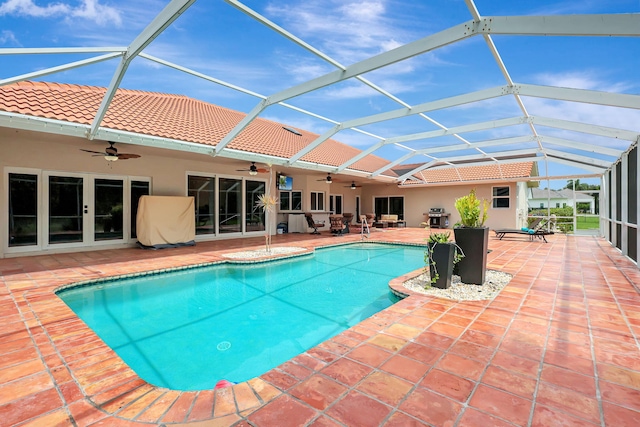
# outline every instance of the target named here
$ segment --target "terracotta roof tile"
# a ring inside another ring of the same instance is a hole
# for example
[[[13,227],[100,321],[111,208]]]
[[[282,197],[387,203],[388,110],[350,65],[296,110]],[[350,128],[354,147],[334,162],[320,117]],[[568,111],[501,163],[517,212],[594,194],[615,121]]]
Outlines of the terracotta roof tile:
[[[428,169],[414,174],[416,185],[421,180],[432,183],[469,181],[519,178],[531,176],[534,161],[516,163],[494,164],[475,166],[441,168],[435,169]],[[398,175],[402,175],[422,165],[420,164],[397,165],[394,169]],[[412,182],[408,181],[405,183],[409,184]]]
[[[243,113],[179,95],[123,89],[118,89],[101,125],[107,128],[214,146],[239,122],[245,117]],[[91,124],[107,88],[80,85],[25,81],[0,87],[0,110],[10,112],[88,125]],[[283,124],[264,119],[258,118],[240,133],[227,147],[238,150],[286,158],[293,156],[316,139],[319,135],[296,128],[301,135],[297,135],[284,129]],[[432,182],[447,182],[531,176],[533,162],[498,164],[426,170],[416,174],[416,178]],[[301,160],[330,166],[338,166],[360,153],[358,149],[330,139],[305,155]],[[351,169],[372,173],[390,162],[375,155],[369,155],[350,166]],[[397,177],[420,165],[399,165],[383,174]]]
[[[183,96],[134,90],[118,89],[101,125],[107,128],[215,146],[246,114]],[[0,110],[82,124],[91,124],[107,88],[80,85],[25,81],[0,87]],[[297,130],[303,135],[299,136],[283,129],[283,124],[258,118],[240,133],[227,147],[238,150],[287,158],[291,157],[316,139],[318,135],[302,130]],[[362,151],[334,140],[328,140],[304,156],[301,160],[337,167]],[[350,168],[371,173],[390,162],[372,154],[353,164]],[[386,175],[395,176],[390,170]]]

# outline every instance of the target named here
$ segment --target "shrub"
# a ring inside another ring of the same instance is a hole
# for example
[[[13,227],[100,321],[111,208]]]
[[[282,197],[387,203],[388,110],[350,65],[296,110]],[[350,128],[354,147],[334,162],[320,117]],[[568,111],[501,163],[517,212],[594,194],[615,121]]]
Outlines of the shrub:
[[[488,214],[489,202],[486,200],[481,200],[477,198],[475,188],[467,195],[456,199],[455,206],[461,217],[461,223],[463,227],[478,228],[483,226],[487,218]]]

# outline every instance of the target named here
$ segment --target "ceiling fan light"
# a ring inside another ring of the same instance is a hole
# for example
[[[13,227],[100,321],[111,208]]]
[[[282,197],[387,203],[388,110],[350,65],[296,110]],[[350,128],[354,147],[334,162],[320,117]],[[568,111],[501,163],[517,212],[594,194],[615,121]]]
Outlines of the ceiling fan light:
[[[330,175],[331,174],[328,174],[325,181],[326,184],[330,184],[332,183],[332,179]]]
[[[355,190],[357,188],[354,182],[353,181],[350,187],[351,190]]]
[[[256,170],[251,169],[249,172],[250,175],[254,176],[258,174],[258,171]]]
[[[118,156],[109,154],[104,156],[105,160],[110,161],[116,161],[118,160]]]

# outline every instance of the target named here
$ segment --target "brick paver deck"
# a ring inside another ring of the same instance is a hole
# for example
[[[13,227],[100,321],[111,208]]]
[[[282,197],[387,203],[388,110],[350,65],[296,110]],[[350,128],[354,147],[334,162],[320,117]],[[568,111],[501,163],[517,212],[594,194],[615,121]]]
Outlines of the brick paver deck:
[[[194,247],[150,251],[131,249],[0,259],[0,425],[41,426],[135,426],[151,425],[236,426],[528,426],[640,426],[640,271],[601,238],[554,235],[547,245],[539,241],[490,239],[489,267],[515,275],[509,285],[492,301],[458,302],[414,294],[346,331],[253,380],[215,391],[179,392],[151,386],[142,380],[54,295],[54,290],[66,284],[117,275],[219,261],[222,254],[247,248],[262,248],[262,239],[229,240],[199,244]],[[359,235],[334,237],[325,232],[320,236],[294,234],[274,236],[274,245],[313,247],[359,240]],[[424,243],[426,230],[403,228],[372,232],[371,240]],[[390,285],[398,290],[408,276],[396,280]]]

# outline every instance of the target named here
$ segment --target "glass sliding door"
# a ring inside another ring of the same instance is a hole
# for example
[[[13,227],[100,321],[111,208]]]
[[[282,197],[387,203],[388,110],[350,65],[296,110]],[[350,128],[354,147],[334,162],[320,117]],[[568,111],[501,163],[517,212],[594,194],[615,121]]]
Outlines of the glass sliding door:
[[[376,197],[374,201],[374,211],[376,216],[376,220],[380,219],[381,215],[389,214],[389,202],[387,197]]]
[[[265,194],[265,183],[260,181],[254,181],[246,180],[245,199],[245,219],[246,223],[245,228],[246,232],[259,231],[264,231],[266,222],[265,213],[262,207],[257,206],[259,200],[258,197],[263,194]]]
[[[124,185],[122,179],[100,179],[96,178],[94,181],[94,241],[113,240],[122,240],[124,236],[123,227],[123,217]]]
[[[219,203],[219,217],[218,219],[219,233],[238,233],[242,231],[242,180],[237,179],[219,178],[219,185],[218,195]]]
[[[146,181],[138,181],[132,180],[130,187],[130,231],[131,229],[130,237],[134,240],[137,236],[136,232],[137,218],[137,214],[139,202],[140,197],[144,195],[150,195],[150,183]]]
[[[49,176],[48,185],[48,244],[54,244],[84,242],[84,217],[83,213],[89,208],[84,202],[84,177],[60,176]]]
[[[387,214],[392,214],[398,215],[398,219],[403,220],[404,218],[404,198],[400,196],[392,196],[390,197],[377,197],[374,199],[374,203],[376,218],[380,218],[380,215]]]
[[[8,217],[9,224],[8,247],[29,246],[34,246],[38,244],[38,176],[30,174],[9,173],[8,178],[8,206],[9,210]]]
[[[188,196],[194,197],[196,221],[196,234],[198,235],[215,233],[215,177],[192,176],[188,176]]]
[[[397,197],[391,196],[393,197],[389,197],[389,214],[398,215],[398,219],[403,220],[404,218],[404,198],[396,196]]]

